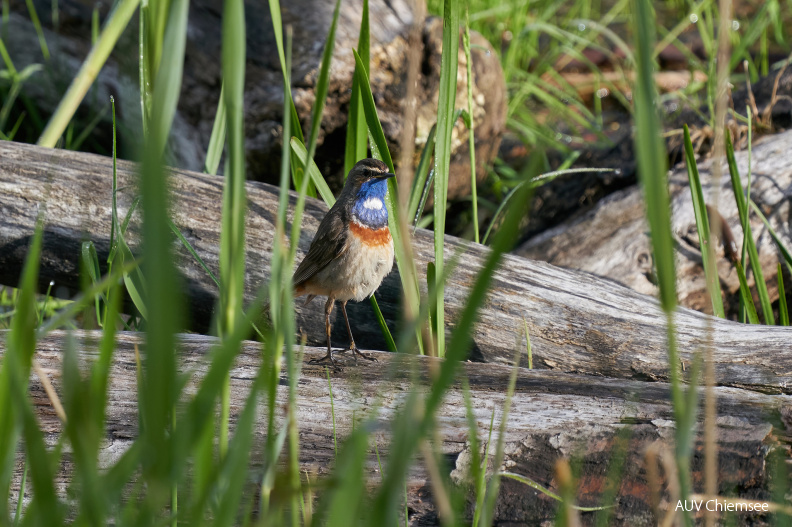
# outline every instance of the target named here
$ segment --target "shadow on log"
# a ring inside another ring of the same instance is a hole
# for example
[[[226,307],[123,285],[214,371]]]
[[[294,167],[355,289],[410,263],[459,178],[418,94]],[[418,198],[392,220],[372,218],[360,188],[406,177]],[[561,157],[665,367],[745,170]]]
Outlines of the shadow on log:
[[[493,279],[493,285],[473,334],[472,360],[510,363],[516,346],[525,347],[527,325],[536,367],[577,373],[643,380],[668,380],[665,316],[654,299],[609,280],[508,254]],[[42,291],[51,280],[77,291],[80,241],[92,239],[103,262],[107,256],[110,230],[112,163],[109,158],[0,141],[0,283],[15,286],[38,213],[44,212],[45,234],[40,276]],[[683,369],[689,365],[693,354],[713,342],[718,383],[772,393],[789,393],[792,389],[792,356],[789,352],[792,328],[752,326],[723,320],[682,308],[674,316]],[[208,266],[217,274],[223,178],[185,171],[174,171],[171,179],[173,220]],[[250,301],[256,289],[268,281],[278,188],[252,181],[248,186],[246,299]],[[446,259],[458,251],[464,252],[445,292],[446,320],[449,332],[467,300],[467,293],[488,251],[486,247],[446,236]],[[216,285],[190,254],[174,239],[177,250],[177,266],[183,276],[185,296],[192,312],[192,328],[207,328],[217,296]],[[348,307],[359,345],[372,349],[387,349],[369,303],[363,302]],[[311,345],[324,345],[324,322],[322,302],[299,308],[296,321]],[[401,286],[394,271],[375,295],[392,331],[396,330]],[[418,229],[413,240],[419,283],[425,284],[426,264],[434,259],[432,232]],[[135,164],[123,162],[119,164],[119,215],[124,216],[135,196]],[[305,252],[327,208],[318,200],[307,200],[299,253]],[[136,234],[140,219],[136,212],[130,225],[129,242],[134,251],[139,245]],[[338,346],[348,342],[341,320],[333,337]]]
[[[547,371],[520,369],[506,432],[503,470],[520,474],[557,491],[553,468],[558,458],[570,459],[580,464],[581,474],[576,499],[581,506],[600,506],[614,459],[624,457],[622,473],[609,477],[618,482],[613,524],[630,526],[656,523],[647,480],[647,447],[662,457],[672,453],[674,427],[668,384],[618,380]],[[777,451],[788,457],[790,396],[752,393],[743,389],[715,388],[718,406],[719,492],[723,495],[769,500],[770,473],[777,468],[771,459]],[[380,404],[372,436],[381,456],[388,456],[391,420],[412,386],[408,372],[416,372],[419,386],[428,383],[429,373],[439,366],[437,359],[377,352],[378,363],[363,363],[331,373],[336,428],[341,439],[350,433],[354,424]],[[143,334],[121,333],[113,356],[107,406],[106,440],[100,453],[100,466],[109,467],[130,447],[138,432],[137,386],[134,345],[138,343],[145,354]],[[304,364],[298,384],[298,410],[301,469],[327,475],[334,460],[331,406],[325,367]],[[462,390],[458,381],[447,393],[438,415],[438,449],[447,456],[452,481],[464,488],[471,456]],[[470,383],[472,403],[482,446],[487,438],[491,416],[496,413],[495,429],[503,407],[510,367],[492,364],[465,363],[463,370]],[[555,518],[558,502],[522,484],[505,479],[497,502],[495,522],[535,525]],[[246,399],[262,358],[258,343],[246,342],[231,373],[231,411],[233,424]],[[409,475],[409,502],[411,525],[432,525],[438,523],[427,474],[420,458]],[[216,338],[184,334],[180,339],[181,370],[190,376],[185,392],[191,393],[208,368],[207,355]],[[38,342],[36,358],[59,391],[65,332],[55,332]],[[32,376],[30,391],[47,444],[56,444],[62,428],[37,377]],[[83,365],[96,359],[100,332],[75,332],[76,350]],[[75,467],[68,453],[60,466],[56,488],[66,489]],[[694,448],[692,467],[695,489],[702,480],[703,454],[700,440]],[[667,492],[667,480],[657,481],[661,488],[660,514],[674,508],[677,498]],[[365,472],[370,486],[378,485],[377,461],[372,446]],[[265,408],[261,405],[254,443],[262,448],[266,426]],[[278,387],[278,399],[285,402],[289,383],[282,377]],[[18,489],[23,460],[17,459],[13,488]],[[742,515],[737,521],[762,522],[762,516]],[[320,357],[324,350],[308,348],[305,357]],[[284,409],[277,405],[279,425],[285,421]],[[589,524],[594,518],[589,512],[583,519]],[[468,491],[468,514],[472,507]]]

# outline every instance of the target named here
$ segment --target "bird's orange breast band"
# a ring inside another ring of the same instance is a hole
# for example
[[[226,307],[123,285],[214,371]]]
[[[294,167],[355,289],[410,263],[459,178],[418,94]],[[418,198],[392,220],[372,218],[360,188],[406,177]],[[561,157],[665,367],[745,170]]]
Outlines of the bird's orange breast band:
[[[391,235],[387,226],[379,229],[374,230],[364,226],[355,221],[351,221],[349,225],[350,231],[365,244],[371,246],[384,246],[391,242]]]

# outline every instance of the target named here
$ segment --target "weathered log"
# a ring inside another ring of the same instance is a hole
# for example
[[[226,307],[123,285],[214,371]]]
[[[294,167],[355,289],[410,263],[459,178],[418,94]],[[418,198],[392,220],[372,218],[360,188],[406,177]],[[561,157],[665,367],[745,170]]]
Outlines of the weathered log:
[[[562,457],[580,463],[581,475],[576,495],[579,505],[600,506],[609,478],[617,483],[615,525],[654,525],[647,472],[646,449],[651,446],[668,454],[673,450],[673,419],[668,384],[608,379],[540,370],[520,370],[506,430],[504,469],[522,475],[557,491],[553,464]],[[788,456],[791,396],[757,394],[746,390],[717,387],[719,493],[737,497],[770,500],[770,474],[779,467],[771,460],[775,452]],[[429,373],[438,367],[438,359],[376,352],[377,363],[366,362],[331,372],[335,428],[342,439],[363,416],[375,416],[379,424],[371,436],[384,460],[389,452],[391,419],[403,402],[405,393],[412,388],[409,371],[418,372],[419,384],[428,383]],[[109,466],[128,448],[138,433],[137,385],[134,344],[138,343],[145,354],[143,334],[119,333],[110,373],[105,442],[99,456],[101,466]],[[304,364],[298,386],[297,420],[299,425],[301,468],[324,476],[332,470],[334,429],[325,367]],[[439,444],[434,445],[449,459],[452,481],[463,486],[472,456],[461,387],[457,381],[447,393],[437,419]],[[510,367],[492,364],[464,363],[461,368],[470,381],[471,397],[481,445],[487,440],[491,416],[502,412]],[[558,503],[526,486],[507,479],[503,484],[496,509],[496,521],[535,525],[554,518]],[[233,425],[260,365],[261,353],[259,344],[247,341],[231,373],[231,412]],[[420,458],[409,476],[409,502],[412,525],[436,524],[437,518],[426,471]],[[194,387],[207,371],[207,352],[217,340],[203,335],[180,336],[180,370],[191,375],[185,393],[194,393]],[[36,359],[59,390],[65,332],[55,332],[38,342]],[[62,428],[37,377],[32,374],[30,391],[47,444],[55,444]],[[96,360],[100,332],[75,332],[76,350],[82,363]],[[73,463],[67,447],[55,487],[65,492],[73,472]],[[696,491],[702,480],[702,443],[697,441],[691,465]],[[266,409],[260,408],[254,443],[263,446],[266,429]],[[373,447],[366,470],[370,485],[380,481]],[[611,465],[618,456],[624,456],[623,472],[608,476]],[[677,499],[664,490],[661,508],[673,508]],[[288,381],[282,377],[278,387],[278,400],[286,400]],[[18,489],[22,468],[21,458],[16,467],[14,489]],[[308,348],[305,357],[320,357],[324,350]],[[742,515],[739,522],[759,521],[762,517]],[[665,489],[668,480],[654,482]],[[281,408],[276,421],[284,422]],[[497,430],[489,447],[493,451]]]
[[[530,335],[535,366],[571,372],[637,379],[665,380],[668,376],[665,318],[656,301],[612,281],[507,254],[496,276],[474,332],[471,359],[507,363],[513,359],[515,346],[525,346],[525,327]],[[77,291],[80,241],[91,238],[103,262],[108,252],[111,208],[111,159],[0,141],[0,283],[15,285],[40,210],[46,213],[40,280],[43,289],[50,280]],[[747,387],[761,391],[789,393],[792,388],[791,328],[740,325],[681,308],[676,314],[677,340],[683,366],[711,341],[715,351],[717,382],[724,385]],[[176,170],[170,179],[173,202],[172,219],[210,268],[217,272],[222,188],[222,178]],[[248,183],[246,295],[249,301],[258,287],[267,282],[278,189],[265,184]],[[447,331],[452,329],[488,250],[482,246],[446,236],[446,256],[449,260],[457,250],[464,252],[445,292]],[[194,320],[207,326],[218,293],[215,285],[195,260],[175,239],[177,262]],[[349,306],[358,343],[371,349],[387,349],[370,306],[365,302]],[[321,301],[297,309],[298,324],[312,345],[324,344],[324,320]],[[401,283],[395,271],[387,278],[376,295],[391,330],[396,330]],[[425,284],[426,263],[433,260],[432,232],[419,229],[412,240],[421,284]],[[124,216],[135,194],[135,165],[119,163],[119,211]],[[318,201],[308,200],[300,243],[301,258],[327,208]],[[128,240],[134,251],[138,245],[135,233],[140,217],[134,214]],[[339,345],[347,342],[342,320],[333,339]]]
[[[657,287],[652,278],[653,268],[649,230],[646,221],[641,189],[637,185],[615,193],[601,201],[590,211],[530,239],[516,252],[526,257],[543,260],[563,267],[583,270],[613,279],[643,293],[656,295]],[[792,197],[792,161],[786,154],[792,145],[792,131],[760,138],[753,147],[752,155],[751,198],[760,208],[787,248],[792,246],[792,235],[789,220]],[[672,227],[676,242],[677,285],[680,302],[687,307],[711,313],[712,309],[707,292],[687,172],[684,164],[675,168],[670,178],[670,191],[672,202]],[[712,172],[713,158],[698,163],[705,200],[720,212],[734,235],[738,254],[742,244],[743,234],[727,167],[723,162],[719,188],[715,188]],[[751,212],[751,226],[772,302],[778,299],[776,266],[781,259],[777,246],[759,217]],[[738,298],[739,283],[735,267],[725,256],[722,247],[718,246],[718,270],[725,301],[735,310]],[[748,151],[735,153],[744,188],[748,181]]]

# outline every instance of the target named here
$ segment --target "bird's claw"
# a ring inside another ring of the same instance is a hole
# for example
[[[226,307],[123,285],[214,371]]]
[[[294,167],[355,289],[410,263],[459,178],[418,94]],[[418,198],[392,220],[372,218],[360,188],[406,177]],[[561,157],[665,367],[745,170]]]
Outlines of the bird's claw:
[[[372,354],[368,354],[361,352],[354,344],[344,350],[340,350],[336,353],[341,353],[352,352],[356,362],[358,356],[368,361],[377,362],[377,360]]]
[[[333,366],[337,367],[338,363],[329,351],[327,354],[320,358],[313,358],[308,361],[308,364],[323,364],[328,362],[332,364]]]

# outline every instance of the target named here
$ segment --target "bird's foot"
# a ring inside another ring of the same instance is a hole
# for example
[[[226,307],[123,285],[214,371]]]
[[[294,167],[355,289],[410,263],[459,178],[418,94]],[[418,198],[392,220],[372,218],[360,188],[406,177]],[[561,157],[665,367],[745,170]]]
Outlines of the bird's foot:
[[[328,351],[328,353],[322,357],[317,359],[318,358],[313,358],[308,361],[308,364],[320,364],[331,363],[334,367],[338,367],[338,363],[333,356],[332,351]]]
[[[352,352],[357,364],[357,356],[361,357],[366,360],[374,362],[377,362],[377,359],[371,354],[367,354],[360,351],[353,342],[348,348],[343,350],[339,350],[338,353]]]

